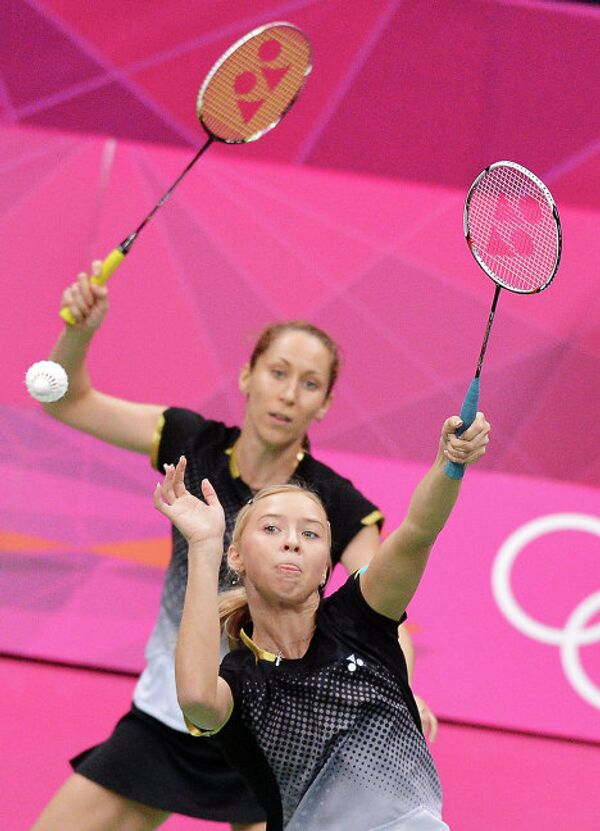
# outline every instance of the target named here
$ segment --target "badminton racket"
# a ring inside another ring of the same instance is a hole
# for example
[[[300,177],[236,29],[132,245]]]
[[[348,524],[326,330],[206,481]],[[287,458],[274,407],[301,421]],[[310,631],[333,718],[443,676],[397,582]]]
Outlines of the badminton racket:
[[[214,141],[230,144],[243,144],[257,140],[277,125],[296,100],[312,67],[311,43],[301,30],[289,23],[275,22],[263,26],[249,33],[230,47],[214,65],[204,80],[197,99],[197,116],[207,135],[207,140],[158,202],[133,232],[103,260],[100,274],[91,278],[92,283],[103,285],[123,261],[139,234],[169,197],[176,187]],[[59,314],[69,325],[77,322],[69,308],[64,306]]]
[[[460,414],[463,423],[456,434],[461,435],[474,421],[478,408],[480,388],[480,375],[501,289],[521,294],[534,294],[545,290],[554,278],[560,261],[562,245],[561,225],[557,209],[551,194],[541,180],[525,167],[511,161],[501,161],[491,165],[479,174],[468,191],[464,211],[464,229],[467,243],[477,263],[496,285],[494,296],[474,377],[467,391]],[[461,479],[464,473],[464,465],[448,461],[445,470],[451,479]]]

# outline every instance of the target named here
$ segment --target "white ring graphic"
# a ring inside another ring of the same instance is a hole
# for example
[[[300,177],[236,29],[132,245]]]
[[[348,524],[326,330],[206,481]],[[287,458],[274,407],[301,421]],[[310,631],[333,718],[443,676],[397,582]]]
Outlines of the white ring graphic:
[[[600,642],[600,623],[586,628],[585,624],[600,608],[600,591],[589,595],[573,611],[562,629],[541,622],[524,611],[513,595],[511,583],[512,567],[524,547],[545,534],[561,531],[582,531],[600,537],[600,518],[586,514],[572,513],[562,513],[544,516],[526,523],[508,537],[498,551],[492,570],[492,589],[498,606],[507,619],[520,631],[527,636],[540,642],[560,647],[562,665],[568,680],[581,697],[600,710],[600,691],[586,675],[579,658],[578,647]]]
[[[588,703],[600,709],[600,690],[594,685],[585,672],[580,661],[576,641],[571,635],[581,631],[580,627],[588,621],[590,617],[600,610],[600,591],[589,596],[576,607],[569,617],[564,630],[566,637],[561,646],[561,661],[565,674],[575,689]]]

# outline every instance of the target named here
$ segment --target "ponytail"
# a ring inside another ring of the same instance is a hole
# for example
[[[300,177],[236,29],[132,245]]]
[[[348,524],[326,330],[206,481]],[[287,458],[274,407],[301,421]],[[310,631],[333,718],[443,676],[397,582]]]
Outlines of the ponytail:
[[[239,634],[241,629],[244,624],[250,621],[250,616],[246,591],[245,587],[239,587],[223,592],[219,596],[219,600],[218,607],[221,632],[225,634],[228,641],[229,649],[232,650],[238,647],[240,639]]]

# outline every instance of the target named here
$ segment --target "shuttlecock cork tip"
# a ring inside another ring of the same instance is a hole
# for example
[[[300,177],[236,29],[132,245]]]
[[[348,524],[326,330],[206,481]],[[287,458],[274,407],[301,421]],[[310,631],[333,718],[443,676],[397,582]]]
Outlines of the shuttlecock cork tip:
[[[41,361],[32,365],[28,370],[25,377],[25,383],[30,394],[37,400],[46,403],[58,401],[64,395],[68,388],[68,379],[67,374],[61,365],[52,361]]]
[[[47,377],[41,376],[34,379],[32,386],[33,391],[38,394],[47,394],[52,388],[50,381]]]

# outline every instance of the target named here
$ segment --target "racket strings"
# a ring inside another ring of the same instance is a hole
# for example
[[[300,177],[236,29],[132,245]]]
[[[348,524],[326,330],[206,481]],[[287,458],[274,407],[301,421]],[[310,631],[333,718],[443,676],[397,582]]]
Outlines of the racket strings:
[[[529,293],[540,291],[548,284],[555,272],[559,253],[557,227],[552,204],[541,185],[517,168],[506,166],[499,166],[487,172],[473,189],[467,211],[468,230],[473,252],[490,276],[503,287],[516,292]]]
[[[214,69],[200,91],[198,102],[199,117],[210,134],[226,142],[235,143],[252,141],[276,125],[296,99],[311,68],[311,49],[307,38],[298,30],[288,25],[272,27],[251,38],[228,54]]]

